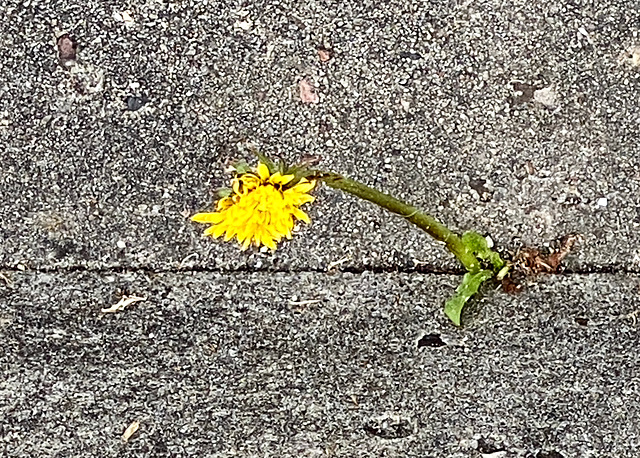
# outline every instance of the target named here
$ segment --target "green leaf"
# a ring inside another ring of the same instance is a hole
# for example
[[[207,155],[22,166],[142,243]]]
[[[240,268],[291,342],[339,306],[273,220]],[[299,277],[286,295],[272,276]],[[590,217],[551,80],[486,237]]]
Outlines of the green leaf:
[[[447,301],[445,305],[445,313],[456,326],[460,326],[460,317],[464,306],[473,295],[476,294],[483,282],[493,277],[493,272],[490,270],[482,270],[475,273],[466,273],[463,278],[462,282],[458,287],[454,296]]]
[[[287,185],[292,186],[298,183],[302,178],[306,178],[314,173],[307,165],[303,164],[297,164],[288,168],[285,174],[290,175],[294,175],[294,180]]]
[[[478,233],[474,231],[468,231],[462,234],[462,240],[465,245],[470,250],[475,253],[483,252],[490,249],[487,241],[485,237]]]
[[[217,190],[216,193],[219,199],[220,198],[229,197],[232,193],[232,189],[228,188],[221,188]]]
[[[495,270],[498,271],[504,267],[505,263],[497,252],[491,250],[485,237],[474,231],[467,231],[462,236],[462,241],[469,251],[470,251],[482,260],[490,262]]]
[[[233,163],[232,165],[236,171],[238,175],[242,175],[252,170],[248,163],[244,160],[240,160],[238,161]]]

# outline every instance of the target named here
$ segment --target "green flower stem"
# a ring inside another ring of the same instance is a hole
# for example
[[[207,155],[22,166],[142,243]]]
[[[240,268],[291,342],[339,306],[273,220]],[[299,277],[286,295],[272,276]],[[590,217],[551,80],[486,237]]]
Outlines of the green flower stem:
[[[316,177],[321,179],[330,187],[344,191],[373,203],[403,217],[423,230],[437,240],[443,242],[449,250],[453,253],[469,272],[474,273],[480,270],[481,264],[474,254],[466,248],[460,237],[434,218],[422,212],[418,209],[387,194],[378,191],[357,181],[332,173],[323,173]]]

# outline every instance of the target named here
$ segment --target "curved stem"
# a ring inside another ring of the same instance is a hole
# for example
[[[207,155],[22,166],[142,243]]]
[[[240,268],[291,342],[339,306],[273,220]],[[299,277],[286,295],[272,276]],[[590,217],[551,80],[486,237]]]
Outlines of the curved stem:
[[[341,190],[376,204],[403,217],[423,230],[437,240],[443,242],[449,250],[453,253],[469,272],[475,273],[480,270],[481,265],[476,257],[463,243],[460,237],[434,218],[424,213],[415,207],[354,180],[332,173],[321,173],[315,177],[321,179],[330,187]]]

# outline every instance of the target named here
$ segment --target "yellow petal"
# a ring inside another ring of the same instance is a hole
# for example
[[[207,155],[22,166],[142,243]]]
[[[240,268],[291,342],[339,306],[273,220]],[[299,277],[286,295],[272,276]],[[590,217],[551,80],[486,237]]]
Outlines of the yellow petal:
[[[240,179],[236,179],[238,178],[232,180],[232,189],[234,194],[240,194],[240,189],[241,183]]]
[[[217,206],[217,211],[221,211],[226,209],[233,205],[233,199],[230,197],[225,197],[218,201]]]
[[[298,207],[309,202],[313,202],[316,198],[309,194],[300,194],[292,192],[288,192],[290,189],[284,192],[284,198],[290,205],[294,205]]]
[[[229,229],[226,225],[221,224],[212,227],[213,231],[212,232],[213,237],[217,238],[221,236],[223,234]]]
[[[270,182],[274,184],[277,184],[284,185],[288,183],[295,178],[295,175],[289,174],[291,175],[283,175],[279,172],[274,173],[270,178]]]
[[[270,175],[269,169],[266,164],[260,163],[257,168],[258,174],[262,180],[266,180],[268,179]]]
[[[276,244],[273,239],[274,238],[268,237],[270,236],[263,235],[262,239],[261,237],[262,244],[266,246],[272,250],[276,250],[277,245]]]
[[[299,209],[295,208],[294,207],[293,214],[298,220],[299,220],[303,221],[308,224],[310,223],[310,219],[308,215],[303,211]]]
[[[244,243],[247,238],[247,236],[245,232],[240,229],[237,232],[236,236],[239,243]]]
[[[203,235],[206,236],[213,236],[213,233],[216,227],[217,226],[211,226],[204,231]]]
[[[300,182],[291,188],[290,189],[296,192],[302,193],[306,193],[312,190],[315,186],[315,181],[309,181],[303,178]]]
[[[240,179],[243,185],[243,192],[245,193],[250,191],[254,189],[259,186],[260,182],[261,181],[259,177],[252,173],[245,173]]]
[[[231,227],[227,229],[227,230],[224,237],[224,241],[226,242],[232,239],[237,232],[237,228],[235,227]]]
[[[216,212],[214,213],[199,213],[191,217],[191,221],[202,223],[215,223],[213,224],[219,223],[222,219],[222,215]]]

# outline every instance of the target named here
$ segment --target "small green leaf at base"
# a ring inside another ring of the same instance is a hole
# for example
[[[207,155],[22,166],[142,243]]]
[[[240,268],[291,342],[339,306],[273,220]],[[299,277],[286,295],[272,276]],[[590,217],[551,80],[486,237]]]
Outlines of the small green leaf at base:
[[[494,251],[490,248],[486,238],[477,232],[469,231],[462,234],[462,241],[466,248],[482,260],[490,262],[496,271],[500,270],[504,267],[505,263],[497,252]]]
[[[489,279],[494,275],[492,271],[488,270],[482,270],[475,273],[466,273],[463,278],[462,282],[458,287],[454,296],[447,301],[445,305],[445,313],[456,326],[460,326],[460,317],[464,306],[473,295],[476,294],[483,282]]]

